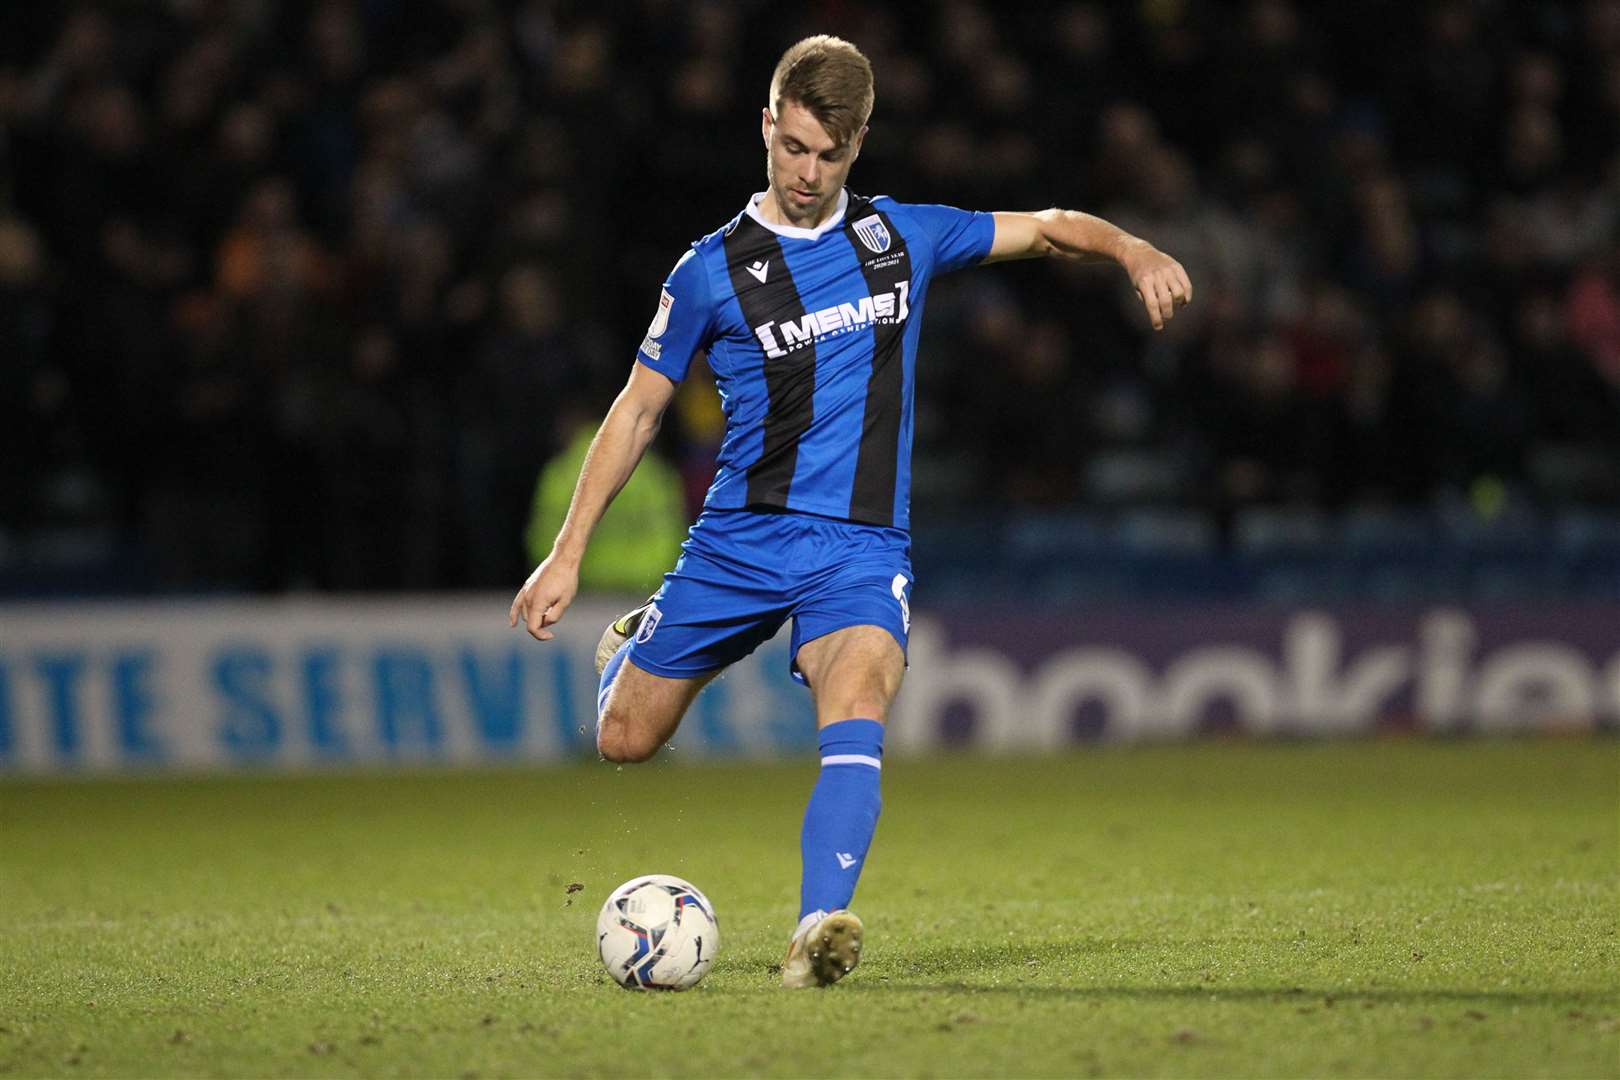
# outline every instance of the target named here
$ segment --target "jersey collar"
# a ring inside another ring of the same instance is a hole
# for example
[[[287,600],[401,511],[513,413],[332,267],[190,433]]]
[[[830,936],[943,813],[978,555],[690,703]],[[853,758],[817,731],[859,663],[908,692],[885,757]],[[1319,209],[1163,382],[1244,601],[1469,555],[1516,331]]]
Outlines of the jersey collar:
[[[836,209],[831,216],[814,229],[810,229],[770,222],[764,219],[757,208],[766,193],[762,192],[755,193],[750,199],[745,209],[745,213],[760,225],[772,232],[785,237],[814,240],[842,223],[849,201],[848,189],[841,189]]]

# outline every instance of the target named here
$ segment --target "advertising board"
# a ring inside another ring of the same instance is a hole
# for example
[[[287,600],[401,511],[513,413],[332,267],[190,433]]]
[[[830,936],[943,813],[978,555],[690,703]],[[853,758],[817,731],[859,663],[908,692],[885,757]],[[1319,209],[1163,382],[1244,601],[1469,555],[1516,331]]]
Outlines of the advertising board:
[[[485,763],[576,758],[594,753],[595,637],[621,607],[581,601],[571,609],[555,641],[541,644],[506,626],[506,596],[437,598],[43,604],[0,607],[0,771],[29,773],[325,767],[375,763]],[[1239,734],[1298,737],[1356,735],[1391,729],[1446,733],[1507,733],[1620,728],[1620,608],[1566,606],[1539,610],[1179,608],[1075,612],[1048,608],[920,612],[913,625],[908,678],[890,718],[890,752],[1034,752],[1083,743]],[[703,691],[671,746],[682,757],[808,755],[815,747],[810,695],[789,678],[785,631]]]

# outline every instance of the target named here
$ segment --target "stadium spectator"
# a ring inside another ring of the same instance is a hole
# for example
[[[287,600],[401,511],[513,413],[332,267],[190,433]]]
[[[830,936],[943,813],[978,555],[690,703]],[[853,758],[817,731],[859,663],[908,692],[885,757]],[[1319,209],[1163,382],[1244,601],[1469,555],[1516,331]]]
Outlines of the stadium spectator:
[[[1337,509],[1393,500],[1417,511],[1485,475],[1543,506],[1614,502],[1620,386],[1620,3],[1477,5],[1446,0],[1339,7],[1253,0],[1234,17],[1216,3],[999,5],[961,0],[924,12],[896,3],[814,5],[788,21],[762,2],[594,6],[516,0],[115,5],[75,0],[0,11],[0,421],[0,526],[21,541],[65,525],[114,539],[105,556],[157,568],[157,583],[182,589],[503,585],[523,563],[522,534],[536,468],[566,444],[559,417],[629,364],[649,292],[690,220],[727,218],[736,180],[758,174],[757,152],[710,133],[753,108],[762,60],[798,34],[826,29],[863,43],[881,71],[863,191],[906,190],[965,205],[1087,205],[1183,255],[1202,300],[1155,342],[1114,283],[1084,269],[1034,265],[941,287],[917,422],[919,517],[1100,498],[1088,470],[1098,454],[1124,453],[1163,467],[1108,496],[1231,511],[1258,499]],[[712,408],[675,409],[666,450],[696,490],[712,447]]]

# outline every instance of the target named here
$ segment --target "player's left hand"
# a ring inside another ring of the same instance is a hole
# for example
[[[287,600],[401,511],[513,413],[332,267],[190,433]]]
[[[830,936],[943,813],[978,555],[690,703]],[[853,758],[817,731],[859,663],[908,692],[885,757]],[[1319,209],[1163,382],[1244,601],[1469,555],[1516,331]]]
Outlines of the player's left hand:
[[[1191,302],[1193,294],[1192,284],[1181,264],[1145,241],[1134,239],[1121,260],[1122,264],[1142,301],[1154,330],[1161,330],[1172,317],[1177,308]]]

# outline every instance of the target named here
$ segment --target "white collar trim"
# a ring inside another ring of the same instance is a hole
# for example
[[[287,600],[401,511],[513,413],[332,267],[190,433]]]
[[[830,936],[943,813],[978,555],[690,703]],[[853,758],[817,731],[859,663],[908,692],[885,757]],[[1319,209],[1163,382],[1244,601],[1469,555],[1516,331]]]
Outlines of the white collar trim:
[[[842,223],[849,201],[847,189],[841,189],[838,202],[834,213],[818,226],[812,229],[770,222],[763,218],[758,209],[758,205],[765,196],[765,192],[755,193],[750,199],[745,209],[745,213],[759,224],[772,232],[785,237],[815,240],[828,231]]]

